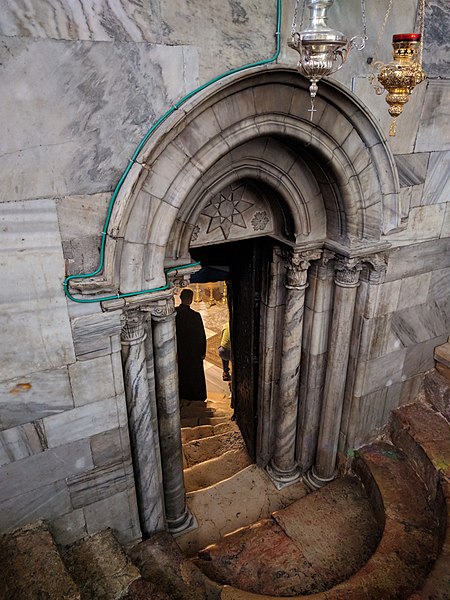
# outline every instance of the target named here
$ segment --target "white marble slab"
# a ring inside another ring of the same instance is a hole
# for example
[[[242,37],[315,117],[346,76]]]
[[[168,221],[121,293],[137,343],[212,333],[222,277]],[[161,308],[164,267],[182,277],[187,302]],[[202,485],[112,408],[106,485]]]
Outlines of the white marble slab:
[[[388,235],[389,241],[395,246],[408,245],[428,240],[436,239],[440,237],[444,221],[446,207],[445,204],[432,204],[427,206],[423,206],[411,209],[409,215],[406,228],[402,231],[396,232]]]
[[[80,406],[109,398],[113,398],[116,394],[115,383],[112,368],[111,354],[85,361],[79,361],[69,366],[69,375],[75,406]]]
[[[2,63],[1,68],[0,117],[3,133],[0,143],[0,201],[41,197],[92,194],[114,188],[140,140],[155,120],[165,112],[178,99],[196,86],[197,65],[195,48],[146,44],[77,42],[2,37]]]
[[[0,251],[0,276],[2,283],[2,293],[0,299],[0,344],[2,348],[2,360],[0,366],[0,380],[57,367],[74,361],[74,351],[67,310],[67,303],[63,292],[64,266],[55,204],[54,200],[34,200],[25,202],[12,202],[0,204],[0,225],[2,233],[2,243]]]

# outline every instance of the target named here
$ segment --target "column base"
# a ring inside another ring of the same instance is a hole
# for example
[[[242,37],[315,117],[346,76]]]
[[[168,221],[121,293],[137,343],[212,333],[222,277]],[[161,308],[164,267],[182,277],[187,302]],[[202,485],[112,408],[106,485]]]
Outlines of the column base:
[[[280,472],[271,461],[266,467],[266,471],[275,487],[280,490],[299,481],[301,478],[301,472],[298,466],[295,466],[291,471],[287,472]]]
[[[337,471],[336,469],[332,476],[328,478],[320,477],[315,471],[313,466],[306,474],[304,477],[304,481],[305,483],[311,491],[315,491],[323,487],[335,479],[337,475]]]
[[[186,508],[185,512],[182,517],[174,521],[167,520],[167,524],[169,533],[175,537],[193,530],[197,528],[198,524],[196,520],[194,515]]]

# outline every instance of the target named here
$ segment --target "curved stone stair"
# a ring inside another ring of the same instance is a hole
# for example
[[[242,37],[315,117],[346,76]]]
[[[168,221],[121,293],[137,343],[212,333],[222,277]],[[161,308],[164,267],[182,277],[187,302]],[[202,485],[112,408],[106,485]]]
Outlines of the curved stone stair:
[[[199,529],[174,540],[168,533],[160,533],[134,547],[129,553],[132,563],[109,530],[95,534],[59,552],[45,524],[28,525],[0,538],[0,600],[115,600],[271,600],[288,597],[318,600],[450,600],[450,425],[443,415],[449,415],[450,383],[436,395],[436,386],[442,386],[441,375],[433,372],[425,378],[423,401],[404,406],[393,412],[390,430],[392,443],[377,442],[356,450],[348,475],[307,496],[301,483],[285,488],[281,499],[262,470],[252,464],[225,481],[188,494],[188,500],[210,523],[212,530]],[[223,449],[225,429],[235,437],[235,424],[227,423],[219,425],[206,425],[182,432],[184,444],[217,436],[220,440],[202,442],[210,451]],[[217,541],[193,560],[188,558],[202,547],[202,539]],[[233,512],[224,521],[225,505],[229,502]],[[233,532],[231,528],[242,527],[240,512],[245,512],[243,528]],[[250,516],[253,504],[257,505],[257,515]],[[199,450],[191,445],[195,462]],[[215,582],[206,573],[220,581]]]

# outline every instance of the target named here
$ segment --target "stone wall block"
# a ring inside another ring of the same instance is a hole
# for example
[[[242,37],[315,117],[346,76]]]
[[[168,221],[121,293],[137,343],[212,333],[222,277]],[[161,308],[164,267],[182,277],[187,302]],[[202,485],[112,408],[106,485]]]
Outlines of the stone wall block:
[[[36,421],[49,415],[72,409],[73,405],[72,395],[67,368],[63,367],[54,370],[35,373],[0,383],[0,429],[8,429],[23,424]]]
[[[408,379],[420,373],[423,373],[435,367],[434,358],[434,348],[445,342],[447,338],[447,329],[444,334],[434,338],[416,344],[407,349],[403,372],[403,378]]]
[[[369,319],[373,317],[385,315],[394,312],[397,308],[401,285],[401,281],[394,281],[377,285],[368,285],[368,294],[364,309],[364,317]],[[366,284],[362,281],[361,286]]]
[[[104,356],[83,361],[79,361],[69,366],[69,374],[73,395],[75,408],[86,404],[93,403],[106,398],[110,398],[116,395],[115,383],[112,368],[111,354]]]
[[[450,201],[450,180],[449,176],[450,168],[450,150],[446,152],[431,152],[423,193],[423,205],[441,203],[446,203]]]
[[[441,237],[444,238],[449,238],[450,236],[450,201],[448,201],[446,207],[446,211],[445,213],[443,226],[441,232]]]
[[[130,490],[126,490],[113,495],[84,507],[84,513],[86,521],[87,530],[90,535],[107,528],[111,528],[120,543],[125,543],[136,540],[141,537],[135,492],[134,489]]]
[[[102,467],[118,463],[129,458],[131,452],[129,443],[128,432],[122,428],[118,428],[97,434],[91,437],[90,442],[93,461],[96,467]]]
[[[96,357],[110,354],[112,350],[110,338],[120,337],[122,326],[119,312],[104,312],[106,313],[91,314],[74,318],[72,322],[72,328],[75,351],[78,360],[89,360]]]
[[[43,434],[42,428],[39,422],[25,424],[0,432],[0,466],[23,459],[43,451],[47,448],[46,440]]]
[[[406,228],[402,231],[394,233],[389,236],[389,241],[396,245],[412,244],[423,241],[435,239],[439,238],[443,225],[446,206],[443,204],[432,204],[430,205],[417,207],[410,210]]]
[[[370,359],[385,355],[400,349],[403,347],[401,340],[398,337],[392,327],[392,313],[390,313],[364,322],[366,326],[369,330],[367,339],[367,358]]]
[[[50,520],[49,524],[49,528],[56,543],[61,546],[67,546],[84,537],[87,535],[86,520],[85,522],[84,511],[81,509],[77,509],[57,517]]]
[[[398,173],[400,186],[402,188],[419,185],[424,183],[426,176],[428,163],[430,155],[429,153],[413,153],[409,154],[397,154],[395,157]]]
[[[401,286],[397,308],[397,310],[401,310],[426,303],[429,292],[432,273],[430,272],[415,276],[406,278],[401,281]]]
[[[68,443],[57,448],[52,448],[28,458],[20,460],[0,468],[0,478],[2,482],[0,489],[0,502],[14,498],[37,490],[45,486],[51,485],[68,477],[82,473],[93,468],[92,458],[88,439],[72,443]]]
[[[69,493],[64,479],[58,481],[37,487],[29,491],[20,492],[12,498],[8,498],[0,501],[0,532],[3,533],[10,531],[25,524],[34,522],[40,519],[49,520],[72,510]],[[39,483],[34,479],[35,484]]]
[[[357,397],[361,397],[379,389],[393,384],[400,381],[401,382],[406,353],[406,349],[404,348],[389,354],[366,361],[361,361],[355,380],[353,394]]]
[[[67,444],[71,442],[88,438],[94,435],[120,426],[117,409],[116,400],[113,398],[99,401],[81,406],[69,411],[43,419],[43,423],[48,443],[49,448],[53,448]]]
[[[75,476],[67,478],[67,483],[73,508],[77,509],[99,501],[109,497],[133,487],[134,483],[133,473],[131,463],[121,463],[97,468],[91,471]]]
[[[224,130],[233,125],[235,125],[238,120],[242,120],[254,116],[257,112],[255,104],[255,99],[252,89],[247,89],[232,96],[230,96],[220,101],[214,105],[213,109],[221,129]]]
[[[425,92],[423,106],[419,119],[410,119],[418,124],[417,138],[414,150],[420,152],[450,150],[450,141],[448,115],[450,112],[450,81],[447,79],[439,79],[431,80],[429,79],[419,86],[421,93]]]
[[[450,238],[444,238],[442,239],[427,241],[409,246],[400,247],[390,251],[390,258],[386,275],[386,282],[393,281],[436,270],[450,267]]]
[[[383,421],[386,397],[387,393],[387,388],[380,388],[380,389],[361,397],[353,397],[348,426],[347,443],[348,448],[357,448],[379,435],[384,422]]]
[[[403,345],[408,347],[416,345],[436,337],[448,330],[450,316],[445,313],[435,301],[431,301],[420,305],[397,311],[392,316],[392,329]]]

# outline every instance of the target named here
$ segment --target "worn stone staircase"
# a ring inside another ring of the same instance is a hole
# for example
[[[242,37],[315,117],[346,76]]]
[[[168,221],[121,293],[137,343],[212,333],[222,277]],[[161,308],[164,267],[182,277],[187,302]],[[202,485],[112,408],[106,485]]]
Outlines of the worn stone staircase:
[[[188,503],[200,523],[199,529],[174,540],[168,533],[160,533],[126,551],[119,545],[111,531],[102,532],[75,543],[69,548],[58,548],[44,523],[29,525],[3,537],[0,543],[0,600],[58,599],[107,600],[123,598],[130,600],[267,600],[284,597],[330,600],[450,600],[450,426],[448,421],[450,402],[450,382],[436,370],[426,376],[422,393],[415,401],[394,411],[389,429],[390,437],[358,449],[345,476],[307,496],[304,488],[269,501],[263,496],[273,494],[258,477],[267,477],[254,465],[248,465],[219,482],[209,481],[188,491]],[[208,424],[183,430],[185,469],[210,468],[216,453],[245,452],[234,423]],[[227,505],[232,507],[227,518],[221,519]],[[252,514],[252,504],[258,502],[256,515]],[[212,524],[210,529],[202,524],[209,519]],[[224,499],[215,512],[214,503]],[[241,522],[239,512],[246,513]]]

